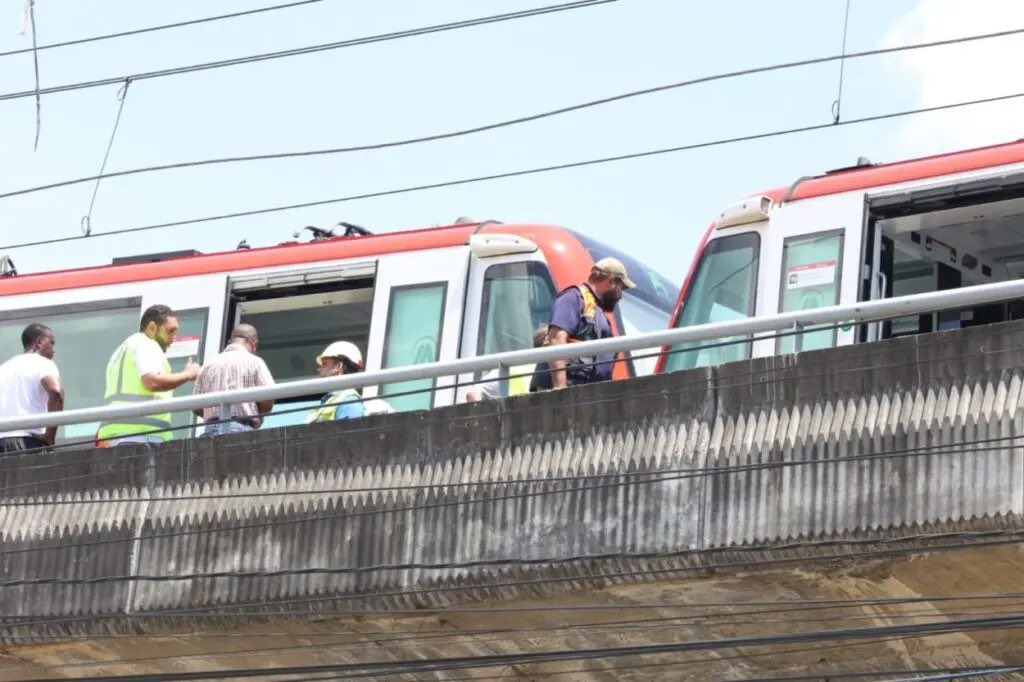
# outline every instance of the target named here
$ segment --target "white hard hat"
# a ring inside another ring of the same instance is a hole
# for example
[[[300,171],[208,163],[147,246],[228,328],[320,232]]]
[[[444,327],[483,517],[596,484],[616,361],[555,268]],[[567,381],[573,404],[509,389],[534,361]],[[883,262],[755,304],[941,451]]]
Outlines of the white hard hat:
[[[351,361],[361,369],[363,368],[363,360],[361,352],[355,344],[345,341],[337,341],[328,345],[316,359],[317,365],[323,365],[323,358],[337,358],[344,357]]]

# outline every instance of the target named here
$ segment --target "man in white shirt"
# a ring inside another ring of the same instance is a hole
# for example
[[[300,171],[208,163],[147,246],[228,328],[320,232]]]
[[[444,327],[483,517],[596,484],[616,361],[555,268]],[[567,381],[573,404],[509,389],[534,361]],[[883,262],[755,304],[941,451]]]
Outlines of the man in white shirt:
[[[64,392],[60,382],[58,368],[52,359],[55,354],[55,337],[50,327],[37,323],[31,323],[24,329],[21,336],[24,352],[0,365],[0,417],[16,417],[62,411],[64,404]],[[14,431],[0,432],[0,455],[31,451],[53,445],[57,427],[38,426]]]

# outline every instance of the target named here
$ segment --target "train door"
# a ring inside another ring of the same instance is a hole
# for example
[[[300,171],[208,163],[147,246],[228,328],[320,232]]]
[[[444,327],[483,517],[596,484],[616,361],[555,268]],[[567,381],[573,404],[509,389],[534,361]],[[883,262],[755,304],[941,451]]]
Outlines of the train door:
[[[466,246],[425,251],[390,254],[379,260],[376,281],[376,294],[371,313],[366,364],[367,371],[457,359],[461,325],[468,253]],[[363,391],[366,398],[378,397],[396,411],[416,410],[451,404],[454,400],[454,379],[440,378],[368,387]]]
[[[770,267],[763,267],[759,284],[765,295],[759,303],[758,315],[794,312],[838,305],[856,300],[857,292],[858,259],[844,258],[849,244],[858,244],[863,212],[863,200],[861,196],[835,195],[819,199],[784,204],[773,213],[766,235],[762,257]],[[755,355],[770,355],[825,348],[853,342],[853,329],[823,328],[755,341]]]
[[[933,184],[908,190],[882,191],[868,197],[865,269],[869,274],[860,293],[865,300],[875,300],[971,286],[1020,278],[1024,273],[1024,241],[1021,230],[1024,219],[1024,173],[1004,173],[997,176]],[[1024,302],[1006,301],[955,310],[935,311],[868,325],[861,338],[866,341],[960,328],[1024,317]]]
[[[328,344],[337,340],[350,340],[366,355],[373,355],[369,340],[375,293],[376,260],[367,260],[312,268],[282,270],[258,274],[245,274],[228,279],[229,305],[223,335],[225,342],[234,324],[243,322],[256,326],[260,339],[258,354],[263,357],[277,383],[316,377],[315,359]],[[309,411],[323,396],[311,395],[278,402],[264,422],[264,428],[303,423]]]
[[[541,252],[535,243],[522,236],[490,233],[474,235],[470,241],[470,251],[460,357],[470,357],[530,348],[533,344],[534,333],[539,325],[549,320],[556,289],[552,276]],[[482,373],[461,375],[457,400],[464,401],[467,392],[473,388],[472,382],[481,378]]]

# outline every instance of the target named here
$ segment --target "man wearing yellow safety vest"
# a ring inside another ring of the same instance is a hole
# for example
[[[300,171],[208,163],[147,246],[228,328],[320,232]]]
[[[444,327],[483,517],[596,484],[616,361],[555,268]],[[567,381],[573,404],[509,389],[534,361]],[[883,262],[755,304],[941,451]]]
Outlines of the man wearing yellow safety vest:
[[[357,419],[363,416],[363,398],[355,388],[343,388],[332,392],[321,398],[319,406],[312,409],[306,419],[307,425],[316,422],[331,422],[337,419]],[[335,341],[316,357],[317,375],[324,377],[334,377],[363,371],[363,356],[356,344],[345,341]]]
[[[485,399],[497,399],[510,396],[525,395],[531,391],[531,381],[535,373],[536,365],[531,363],[487,372],[481,378],[481,382],[467,391],[465,398],[466,402],[478,402]],[[533,348],[541,347],[547,344],[549,325],[545,323],[537,327],[534,333],[533,342]]]
[[[201,367],[190,359],[181,372],[173,373],[166,357],[166,351],[174,341],[179,325],[177,317],[169,306],[157,304],[145,309],[140,322],[140,331],[128,337],[113,353],[106,367],[106,406],[136,404],[171,397],[175,388],[196,378]],[[101,424],[96,437],[102,444],[113,445],[140,443],[158,444],[170,440],[171,413],[162,413],[139,417],[119,419]]]

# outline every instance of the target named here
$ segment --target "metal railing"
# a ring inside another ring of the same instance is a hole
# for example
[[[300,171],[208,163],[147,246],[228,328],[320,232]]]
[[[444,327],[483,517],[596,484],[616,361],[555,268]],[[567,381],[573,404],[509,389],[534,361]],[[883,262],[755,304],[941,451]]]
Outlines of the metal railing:
[[[833,306],[718,323],[671,329],[573,344],[527,349],[482,356],[331,377],[296,381],[271,386],[210,393],[151,401],[139,404],[78,409],[57,413],[0,419],[0,432],[45,426],[64,426],[139,417],[157,413],[188,411],[217,406],[224,415],[231,404],[319,395],[342,389],[353,389],[427,379],[436,379],[502,368],[588,356],[747,336],[760,333],[813,331],[812,327],[839,323],[860,324],[947,309],[954,309],[1024,297],[1024,280],[1011,281],[846,305]],[[456,388],[454,379],[450,385],[438,386],[438,390]]]

